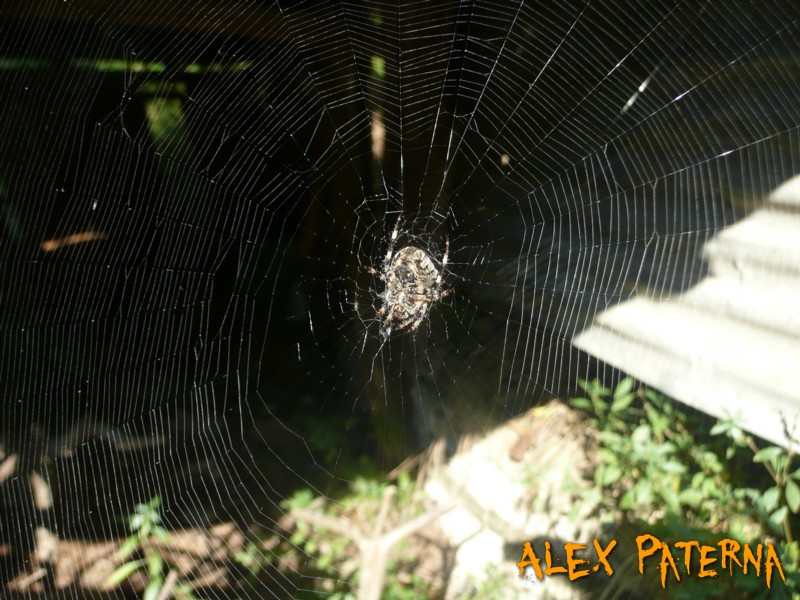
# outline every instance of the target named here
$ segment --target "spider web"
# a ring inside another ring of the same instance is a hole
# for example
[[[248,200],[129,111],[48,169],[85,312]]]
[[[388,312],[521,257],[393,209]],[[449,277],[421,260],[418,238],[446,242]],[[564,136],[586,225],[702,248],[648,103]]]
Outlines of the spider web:
[[[15,548],[1,566],[4,581],[19,573],[39,525],[66,539],[103,540],[126,532],[118,517],[159,494],[166,525],[206,527],[226,521],[275,533],[288,497],[300,487],[331,497],[361,458],[388,469],[436,439],[454,440],[574,387],[578,377],[614,375],[573,348],[572,340],[599,311],[640,293],[660,299],[687,288],[705,273],[699,249],[718,231],[755,209],[770,190],[799,171],[800,14],[792,2],[445,2],[182,2],[71,0],[63,2],[5,2],[2,7],[2,75],[0,354],[3,454],[17,456],[16,476],[0,479],[1,542]],[[381,282],[366,267],[382,272],[393,228],[401,215],[396,249],[410,245],[424,250],[439,267],[450,244],[442,285],[453,292],[435,303],[415,332],[380,338]],[[275,571],[236,593],[257,597],[296,597],[316,584]],[[52,510],[37,510],[24,472],[42,472],[55,497]]]

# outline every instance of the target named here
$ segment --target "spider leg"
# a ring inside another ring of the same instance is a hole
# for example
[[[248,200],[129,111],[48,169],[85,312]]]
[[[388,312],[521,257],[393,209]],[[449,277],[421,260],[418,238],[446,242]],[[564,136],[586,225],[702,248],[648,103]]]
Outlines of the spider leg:
[[[399,229],[402,217],[402,211],[398,216],[398,217],[391,235],[384,264],[386,269],[390,265],[394,250],[394,247],[399,234]]]
[[[411,319],[403,321],[393,328],[394,331],[400,332],[404,332],[408,331],[409,324],[411,323]]]
[[[416,319],[400,306],[396,306],[389,311],[385,321],[386,326],[389,330],[389,334],[393,331],[403,332],[408,331],[409,325]],[[392,322],[398,323],[392,327]]]
[[[416,330],[419,326],[423,320],[423,318],[421,317],[415,320],[407,327],[406,332],[410,333]]]
[[[446,237],[445,242],[445,251],[442,258],[441,264],[441,268],[439,271],[435,281],[435,285],[437,289],[441,282],[444,271],[448,263],[449,253],[449,239],[450,238]]]
[[[392,324],[391,313],[387,313],[386,307],[383,307],[376,315],[376,320],[380,322],[379,330],[382,338],[386,339],[391,334],[392,330]]]
[[[400,223],[402,219],[402,211],[398,216],[396,223],[391,236],[391,242],[395,241],[398,235]]]
[[[362,268],[369,273],[378,278],[381,280],[385,281],[385,276],[381,273],[372,267],[364,265],[362,265]]]

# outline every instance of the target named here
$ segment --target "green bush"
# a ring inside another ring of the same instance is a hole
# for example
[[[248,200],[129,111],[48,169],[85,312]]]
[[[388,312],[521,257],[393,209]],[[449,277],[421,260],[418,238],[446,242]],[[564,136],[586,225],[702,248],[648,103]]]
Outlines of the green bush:
[[[135,512],[128,516],[128,525],[131,533],[118,550],[121,560],[132,558],[120,566],[106,580],[106,587],[114,587],[129,579],[133,574],[142,569],[146,571],[147,581],[143,594],[143,600],[155,600],[159,598],[167,581],[165,572],[169,573],[170,563],[163,555],[160,549],[162,544],[169,544],[169,533],[162,527],[159,511],[161,497],[157,496],[146,503],[136,505]],[[196,600],[191,586],[188,582],[177,580],[169,591],[169,596],[182,600]]]
[[[800,549],[794,535],[800,503],[800,470],[792,453],[777,446],[760,447],[752,436],[746,434],[735,418],[727,418],[708,428],[707,417],[680,407],[674,401],[651,389],[635,388],[632,378],[624,378],[613,391],[596,380],[578,383],[586,395],[570,400],[571,406],[584,412],[596,433],[598,463],[594,473],[594,488],[580,492],[584,501],[592,502],[604,520],[617,525],[643,523],[664,538],[733,538],[746,543],[774,536],[787,580],[767,591],[756,578],[731,577],[732,587],[724,592],[742,597],[800,598]],[[677,595],[690,597],[698,592],[693,586],[682,583]],[[704,596],[712,593],[704,582]],[[721,580],[714,583],[721,586],[726,584]]]

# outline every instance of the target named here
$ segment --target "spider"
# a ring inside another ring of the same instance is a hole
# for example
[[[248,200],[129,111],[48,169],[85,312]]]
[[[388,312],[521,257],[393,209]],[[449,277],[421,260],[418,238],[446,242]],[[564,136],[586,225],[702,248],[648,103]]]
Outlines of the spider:
[[[449,252],[449,240],[445,240],[445,251],[441,260],[441,268],[437,267],[432,257],[425,251],[415,246],[405,246],[395,253],[394,248],[398,237],[402,214],[397,220],[389,242],[388,249],[380,272],[371,267],[363,267],[371,274],[385,282],[385,289],[380,295],[384,303],[376,315],[376,319],[381,321],[380,335],[386,340],[393,331],[406,332],[414,332],[427,315],[432,304],[451,294],[453,289],[442,287],[442,274],[447,265]]]

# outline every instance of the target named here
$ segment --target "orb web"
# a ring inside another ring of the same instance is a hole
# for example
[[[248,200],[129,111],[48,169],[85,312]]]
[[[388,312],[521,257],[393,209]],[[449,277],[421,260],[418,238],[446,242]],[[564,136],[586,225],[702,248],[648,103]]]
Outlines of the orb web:
[[[159,495],[163,522],[171,529],[231,524],[238,531],[259,531],[290,543],[281,525],[288,499],[301,487],[332,501],[365,456],[388,469],[436,439],[456,440],[464,431],[480,431],[604,369],[572,346],[572,340],[601,311],[638,294],[661,299],[687,288],[705,273],[700,249],[715,233],[758,208],[770,190],[799,171],[800,16],[791,3],[699,2],[598,3],[568,2],[181,2],[71,0],[46,3],[5,2],[0,8],[2,100],[0,166],[2,458],[16,457],[16,475],[0,478],[1,543],[15,547],[1,562],[4,581],[17,576],[41,526],[62,538],[99,542],[126,535],[120,515]],[[404,215],[398,247],[412,245],[439,261],[449,246],[444,285],[453,291],[435,304],[415,330],[381,339],[375,277],[362,267],[382,265],[398,214]],[[309,592],[317,583],[295,562],[240,585],[243,597],[290,597]],[[53,495],[53,506],[41,511],[31,493],[31,473],[44,477]],[[211,588],[208,595],[226,598],[226,587]]]

